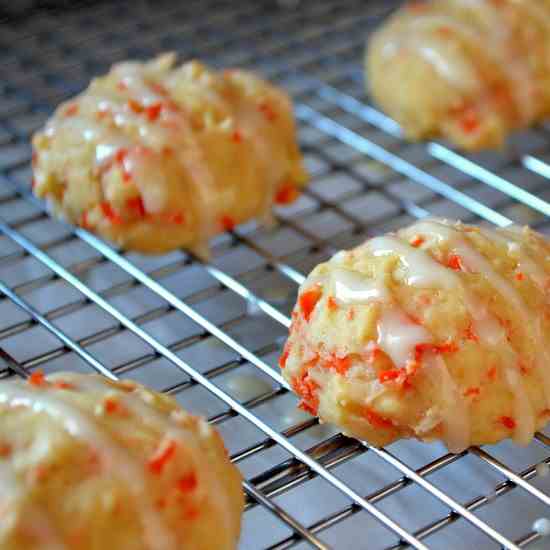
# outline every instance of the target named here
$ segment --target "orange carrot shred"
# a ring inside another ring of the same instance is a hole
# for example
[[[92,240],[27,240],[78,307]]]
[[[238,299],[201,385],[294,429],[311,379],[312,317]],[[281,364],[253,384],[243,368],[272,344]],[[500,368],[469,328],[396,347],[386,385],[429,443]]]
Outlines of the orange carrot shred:
[[[325,362],[324,367],[335,370],[338,374],[344,375],[348,371],[351,366],[352,361],[349,355],[342,357],[338,357],[335,355],[333,355]]]
[[[467,389],[466,389],[463,394],[465,396],[478,396],[480,393],[480,388],[478,387],[471,387]]]
[[[114,224],[118,224],[122,223],[122,218],[116,213],[112,207],[109,202],[103,201],[105,202],[100,203],[100,207],[104,216],[108,219]]]
[[[181,213],[174,213],[169,216],[168,219],[169,222],[175,224],[180,225],[184,223],[184,215]]]
[[[478,336],[473,329],[473,328],[471,321],[465,331],[465,337],[467,340],[471,340],[476,342],[480,341]]]
[[[460,125],[462,129],[465,133],[473,133],[478,129],[480,125],[480,121],[478,116],[475,111],[471,109],[467,109],[463,115],[460,120]]]
[[[160,475],[165,466],[173,457],[177,448],[176,442],[173,440],[164,440],[148,462],[148,468],[151,473]]]
[[[274,199],[276,204],[282,205],[286,205],[290,204],[295,201],[300,194],[296,187],[293,183],[285,183],[276,193]]]
[[[120,411],[120,405],[119,403],[116,399],[112,398],[106,398],[104,401],[104,406],[105,410],[108,414],[112,414]]]
[[[74,389],[74,385],[65,381],[61,380],[60,380],[53,382],[54,387],[65,390]]]
[[[415,235],[410,241],[411,246],[418,247],[425,242],[425,238],[419,235]]]
[[[183,477],[178,480],[176,485],[178,489],[182,492],[188,492],[192,491],[197,488],[198,482],[197,477],[195,472],[190,472]]]
[[[322,290],[317,286],[307,291],[302,293],[299,298],[299,304],[304,316],[306,322],[309,322],[312,313],[317,303],[322,295]]]
[[[29,376],[28,381],[29,384],[37,387],[44,386],[46,382],[45,380],[45,376],[43,371],[39,369],[35,371]]]
[[[515,276],[516,280],[521,281],[523,281],[525,279],[525,275],[521,272],[518,272]]]
[[[451,27],[443,25],[437,29],[437,33],[442,37],[447,38],[451,37],[453,35],[453,31]]]
[[[367,407],[363,407],[362,413],[370,424],[374,427],[379,428],[392,428],[393,424],[390,419],[385,418],[374,411]]]
[[[447,260],[446,266],[450,268],[458,271],[463,270],[463,267],[462,262],[460,256],[454,254],[450,254]]]
[[[0,457],[6,457],[10,456],[12,452],[12,448],[10,444],[6,443],[0,442]]]
[[[162,104],[159,102],[152,104],[145,109],[145,113],[148,120],[152,122],[154,122],[159,116],[161,112],[162,108]]]
[[[330,311],[337,311],[339,308],[338,304],[336,300],[333,296],[329,296],[327,300],[327,306]]]
[[[73,116],[77,114],[79,110],[79,105],[75,103],[71,103],[73,104],[68,105],[64,113],[67,117]]]
[[[220,221],[222,226],[225,231],[232,231],[235,227],[235,223],[234,219],[230,216],[226,214],[227,215],[223,215]]]
[[[231,137],[233,142],[237,143],[241,143],[243,138],[241,132],[240,132],[236,130],[235,132],[234,130]]]
[[[125,148],[119,148],[115,154],[115,159],[117,163],[122,163],[127,155],[128,155],[128,150]]]
[[[451,353],[458,351],[458,346],[453,342],[447,342],[442,344],[420,343],[415,346],[415,354],[414,358],[416,362],[420,362],[424,353],[427,352],[432,352],[436,354]]]
[[[127,207],[133,210],[135,210],[140,217],[144,217],[146,214],[145,208],[143,202],[142,197],[138,196],[139,197],[134,197],[127,199],[126,203]]]
[[[497,370],[496,366],[493,366],[488,370],[487,375],[489,379],[493,380],[495,379],[497,374]]]
[[[516,422],[512,417],[508,416],[503,416],[499,418],[499,422],[501,423],[507,428],[511,430],[515,428],[516,426]]]
[[[286,346],[282,354],[279,359],[278,363],[280,368],[283,369],[285,368],[286,364],[290,351]]]
[[[392,369],[388,370],[382,371],[378,373],[378,379],[381,383],[385,383],[396,379],[399,378],[403,371],[402,369]]]
[[[317,391],[320,387],[314,380],[310,378],[308,372],[306,371],[299,377],[295,377],[291,382],[296,393],[302,398],[298,406],[307,412],[315,416],[317,413],[319,402],[317,395]]]
[[[200,510],[196,507],[192,506],[189,506],[185,509],[184,514],[184,519],[189,520],[194,520],[198,518],[200,514]]]
[[[264,101],[264,102],[260,103],[259,108],[269,122],[273,122],[277,117],[276,113],[273,109],[268,103]]]
[[[131,98],[130,98],[127,103],[130,109],[137,114],[143,113],[144,109],[144,108],[140,103],[135,100]]]

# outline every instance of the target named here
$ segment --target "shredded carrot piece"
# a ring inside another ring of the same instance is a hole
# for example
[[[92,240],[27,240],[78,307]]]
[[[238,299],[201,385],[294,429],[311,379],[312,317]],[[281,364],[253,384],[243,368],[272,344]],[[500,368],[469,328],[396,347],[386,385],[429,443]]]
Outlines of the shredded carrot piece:
[[[409,242],[410,242],[411,246],[418,247],[422,245],[425,241],[425,238],[419,235],[415,235]]]
[[[226,214],[227,215],[223,215],[220,221],[222,226],[225,231],[232,231],[235,227],[235,220],[230,216]]]
[[[333,296],[329,296],[327,300],[327,306],[330,311],[337,311],[339,308],[338,304],[336,300]]]
[[[525,279],[525,275],[521,272],[518,272],[515,276],[516,280],[521,281],[523,281]]]
[[[416,362],[422,362],[422,357],[425,352],[432,352],[436,354],[453,353],[458,350],[458,346],[453,342],[447,342],[442,344],[420,343],[415,346],[415,354],[414,358]]]
[[[442,37],[445,38],[449,38],[454,34],[452,29],[448,26],[442,26],[437,29],[437,33]]]
[[[463,265],[460,256],[454,254],[450,254],[448,258],[446,263],[447,267],[451,268],[451,269],[459,271],[463,270]]]
[[[276,192],[274,200],[276,204],[282,205],[286,205],[290,204],[295,201],[300,194],[296,187],[293,183],[286,183]]]
[[[343,357],[338,357],[333,354],[324,364],[325,368],[336,370],[335,371],[343,376],[349,369],[351,367],[352,361],[351,356],[347,355]]]
[[[259,109],[264,115],[269,122],[273,122],[277,117],[276,113],[273,109],[270,104],[264,101],[264,102],[260,103],[259,108]]]
[[[518,367],[522,375],[526,375],[529,373],[529,369],[528,367],[523,361],[519,360],[518,363]]]
[[[159,102],[152,104],[145,109],[145,114],[147,118],[150,122],[154,122],[159,116],[161,112],[162,108],[162,104]]]
[[[503,416],[499,418],[499,422],[505,426],[507,428],[513,430],[516,426],[516,422],[512,417],[508,416]]]
[[[140,103],[135,100],[131,98],[130,98],[127,103],[129,108],[135,113],[137,114],[141,114],[144,110],[144,108]]]
[[[53,386],[59,389],[67,390],[74,389],[74,385],[65,381],[61,380],[60,380],[53,382]]]
[[[316,286],[301,294],[299,298],[299,304],[304,316],[306,322],[309,322],[312,313],[317,303],[322,295],[322,289],[318,286]]]
[[[165,497],[160,497],[162,498],[157,499],[155,503],[156,508],[161,509],[167,508],[166,507],[167,503]]]
[[[233,131],[231,138],[233,142],[237,143],[241,143],[243,138],[241,132],[237,131]]]
[[[283,351],[283,352],[279,359],[278,363],[281,369],[284,369],[286,366],[286,362],[287,362],[290,351],[290,346],[287,345]]]
[[[166,88],[160,84],[155,82],[150,82],[149,85],[150,89],[156,93],[163,96],[167,96],[168,92]]]
[[[460,119],[459,123],[461,128],[465,133],[469,134],[474,132],[479,129],[480,123],[479,117],[475,111],[471,108],[466,110]]]
[[[164,440],[148,462],[148,468],[151,473],[156,474],[161,474],[165,466],[173,457],[178,446],[174,440]]]
[[[317,390],[319,389],[319,385],[315,381],[309,377],[309,373],[306,370],[301,377],[295,377],[291,382],[296,393],[302,398],[298,406],[307,412],[315,416],[317,413],[319,402],[317,395]]]
[[[473,328],[471,321],[465,331],[465,338],[469,340],[471,340],[476,342],[480,341],[478,336],[473,329]]]
[[[496,378],[497,374],[497,370],[496,366],[493,366],[487,371],[487,375],[489,379],[493,380]]]
[[[116,413],[120,411],[120,403],[114,398],[106,398],[104,401],[104,405],[105,411],[109,414],[111,414]]]
[[[480,393],[480,388],[478,387],[471,387],[467,389],[466,389],[463,394],[465,396],[478,396]]]
[[[137,212],[140,217],[145,217],[146,213],[142,197],[138,196],[139,197],[134,197],[127,199],[126,203],[127,207],[133,210],[137,211]]]
[[[119,148],[115,154],[115,161],[118,163],[122,163],[127,155],[128,155],[128,150],[125,148]]]
[[[402,369],[392,369],[388,370],[382,371],[378,373],[378,380],[382,383],[384,383],[398,379],[402,374],[404,374]]]
[[[0,442],[0,457],[6,457],[10,456],[12,452],[12,448],[10,444],[6,443]]]
[[[179,225],[183,224],[185,220],[184,215],[181,213],[176,213],[169,215],[168,218],[169,223],[171,223]]]
[[[88,220],[88,212],[86,211],[82,212],[81,223],[80,225],[85,229],[90,229],[91,227]]]
[[[197,519],[200,515],[200,509],[196,507],[192,506],[188,506],[185,510],[183,515],[184,519],[189,520],[193,520]]]
[[[105,202],[100,203],[100,207],[104,216],[109,219],[112,224],[122,224],[122,218],[116,213],[112,207],[109,202],[103,201]]]
[[[28,381],[29,384],[37,387],[44,386],[46,383],[45,376],[43,371],[39,369],[35,371],[29,376]]]
[[[177,488],[182,492],[189,492],[195,490],[198,484],[197,476],[195,472],[190,472],[183,477],[177,481]]]
[[[362,410],[362,414],[373,427],[380,428],[392,428],[393,426],[392,421],[380,415],[368,407],[364,407]]]
[[[79,110],[79,105],[75,103],[71,103],[73,104],[68,105],[64,113],[67,117],[73,116],[77,114]]]
[[[349,321],[353,321],[355,317],[355,310],[352,306],[348,311],[347,314],[347,318]]]

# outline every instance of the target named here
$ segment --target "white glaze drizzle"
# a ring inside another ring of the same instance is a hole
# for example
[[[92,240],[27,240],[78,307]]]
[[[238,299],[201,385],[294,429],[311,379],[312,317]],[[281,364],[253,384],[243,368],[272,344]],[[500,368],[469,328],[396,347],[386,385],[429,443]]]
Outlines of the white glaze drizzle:
[[[0,387],[0,403],[13,407],[22,406],[32,410],[38,414],[47,414],[62,424],[64,428],[70,435],[91,445],[99,454],[106,465],[122,479],[126,480],[128,489],[134,494],[136,507],[143,530],[145,545],[152,550],[170,550],[176,548],[174,537],[165,526],[159,513],[149,502],[145,477],[145,469],[135,463],[126,451],[118,446],[114,441],[106,438],[77,406],[64,401],[62,397],[63,392],[58,391],[54,394],[46,388],[33,389],[23,387],[20,381],[10,382],[2,383]]]
[[[383,310],[379,319],[377,327],[378,334],[377,341],[378,346],[390,357],[397,368],[405,368],[409,360],[413,357],[417,344],[429,343],[433,341],[432,335],[422,326],[413,322],[401,309],[391,305]]]
[[[340,302],[346,304],[359,304],[368,303],[374,300],[386,300],[390,298],[390,294],[383,281],[377,280],[373,280],[365,281],[365,278],[359,273],[344,269],[335,269],[331,275],[333,280],[335,297]]]
[[[471,425],[468,407],[466,402],[450,374],[442,357],[429,352],[424,359],[427,368],[431,369],[431,376],[438,381],[437,385],[439,389],[443,407],[441,414],[443,418],[443,439],[451,452],[457,453],[462,451],[470,445],[471,437]]]
[[[407,243],[394,236],[375,237],[363,245],[376,257],[399,255],[400,260],[407,270],[408,274],[406,281],[407,285],[423,288],[440,288],[451,289],[456,287],[459,281],[455,273],[438,263],[427,253],[423,250],[412,247]]]

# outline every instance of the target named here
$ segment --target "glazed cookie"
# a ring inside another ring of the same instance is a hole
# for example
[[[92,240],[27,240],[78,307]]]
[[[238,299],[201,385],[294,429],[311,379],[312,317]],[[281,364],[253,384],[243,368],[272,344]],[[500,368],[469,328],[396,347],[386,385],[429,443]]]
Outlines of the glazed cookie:
[[[173,399],[128,381],[114,382],[100,376],[64,373],[47,376],[36,373],[27,381],[9,380],[0,382],[0,547],[5,550],[61,549],[90,550],[118,549],[123,550],[236,549],[244,501],[239,471],[230,463],[220,435],[203,420],[185,413]]]
[[[340,427],[345,433],[381,446],[402,438],[415,438],[426,441],[442,439],[451,451],[458,452],[473,444],[493,443],[509,437],[521,445],[528,444],[536,430],[542,428],[550,418],[550,245],[542,236],[527,228],[486,229],[442,220],[424,220],[390,235],[374,238],[352,250],[339,252],[328,262],[316,267],[301,287],[289,335],[280,363],[285,378],[301,398],[301,407]]]
[[[273,203],[287,204],[295,199],[307,178],[297,146],[291,100],[284,92],[249,72],[238,70],[229,70],[217,73],[195,60],[174,68],[175,55],[166,54],[148,62],[126,62],[115,65],[107,75],[94,80],[83,93],[60,106],[44,128],[33,137],[34,193],[49,202],[54,212],[72,222],[93,231],[125,248],[150,253],[160,253],[184,246],[204,256],[210,237],[255,217],[269,220]]]
[[[463,148],[473,150],[501,146],[511,131],[525,127],[546,117],[550,111],[550,1],[514,0],[491,1],[431,0],[424,2],[412,2],[398,10],[373,36],[369,42],[366,58],[367,79],[371,93],[383,109],[400,124],[408,137],[414,139],[445,137]]]

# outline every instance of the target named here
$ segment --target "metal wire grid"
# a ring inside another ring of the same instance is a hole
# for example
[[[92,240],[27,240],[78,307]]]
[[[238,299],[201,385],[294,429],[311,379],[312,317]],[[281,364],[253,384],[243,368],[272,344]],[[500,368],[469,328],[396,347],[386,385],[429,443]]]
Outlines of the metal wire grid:
[[[110,377],[128,376],[174,395],[187,408],[206,415],[222,431],[232,456],[246,476],[247,501],[242,548],[332,547],[337,548],[514,548],[525,547],[540,538],[531,528],[532,520],[549,513],[550,491],[541,466],[550,464],[550,438],[541,432],[529,448],[519,450],[508,443],[451,456],[441,446],[402,442],[380,450],[347,438],[294,409],[295,399],[274,366],[284,338],[297,288],[310,268],[336,250],[431,213],[502,225],[512,220],[548,231],[549,132],[543,127],[518,135],[505,153],[462,156],[444,144],[410,145],[402,142],[398,125],[370,106],[364,94],[360,63],[365,36],[377,21],[382,3],[318,1],[282,9],[270,2],[209,2],[174,4],[121,3],[43,14],[26,22],[1,26],[0,145],[0,287],[5,298],[0,302],[0,376],[23,375],[36,368],[94,370]],[[118,252],[90,234],[52,220],[29,194],[29,136],[57,102],[82,88],[93,74],[103,72],[116,59],[148,56],[169,48],[220,65],[245,65],[286,86],[295,96],[302,143],[313,179],[309,189],[295,205],[277,210],[280,227],[262,231],[253,222],[215,240],[212,261],[207,265],[180,251],[157,259]]]

